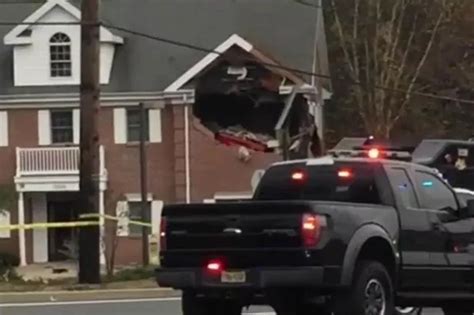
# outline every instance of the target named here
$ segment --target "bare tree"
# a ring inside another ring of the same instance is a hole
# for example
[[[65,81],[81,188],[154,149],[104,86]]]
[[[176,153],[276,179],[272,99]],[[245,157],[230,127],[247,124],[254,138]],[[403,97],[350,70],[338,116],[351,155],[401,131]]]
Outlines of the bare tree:
[[[413,92],[421,91],[425,88],[418,83],[420,75],[444,22],[448,19],[452,7],[448,0],[328,0],[331,4],[332,31],[336,35],[342,54],[342,60],[346,68],[352,86],[351,91],[351,99],[355,104],[362,119],[366,131],[377,137],[388,138],[395,125],[406,112],[407,107],[411,103]]]

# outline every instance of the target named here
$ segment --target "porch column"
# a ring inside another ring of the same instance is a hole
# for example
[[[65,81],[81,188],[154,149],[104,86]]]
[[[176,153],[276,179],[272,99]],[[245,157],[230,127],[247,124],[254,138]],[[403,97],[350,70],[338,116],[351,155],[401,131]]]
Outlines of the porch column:
[[[22,227],[18,230],[19,240],[20,264],[21,266],[25,266],[27,265],[26,258],[26,248],[25,231]],[[18,224],[21,226],[25,224],[25,219],[24,198],[24,194],[23,192],[19,192],[18,207]]]
[[[103,191],[101,188],[99,196],[99,212],[100,216],[99,220],[100,226],[100,264],[105,266],[106,264],[106,260],[105,253],[106,249],[105,230],[105,217],[104,219],[105,211],[105,210],[104,189]]]

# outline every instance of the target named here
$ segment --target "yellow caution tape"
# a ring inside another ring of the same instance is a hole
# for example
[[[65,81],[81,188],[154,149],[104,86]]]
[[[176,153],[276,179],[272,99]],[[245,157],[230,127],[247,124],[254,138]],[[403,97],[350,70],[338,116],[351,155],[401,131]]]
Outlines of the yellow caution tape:
[[[108,215],[104,215],[93,213],[89,214],[85,214],[79,216],[83,219],[102,218],[115,221],[119,221],[121,219],[119,218],[114,216]],[[148,227],[151,228],[152,226],[152,224],[139,221],[131,220],[127,220],[128,223],[132,225]]]
[[[102,224],[98,221],[77,221],[73,222],[58,222],[48,223],[46,222],[40,223],[25,224],[19,225],[20,224],[13,225],[0,225],[0,231],[5,230],[21,230],[44,229],[71,228],[80,227],[95,226],[99,226]],[[120,218],[109,215],[104,215],[92,213],[90,214],[86,214],[80,215],[80,219],[88,219],[103,218],[107,220],[119,221]],[[151,228],[152,224],[139,221],[131,220],[126,221],[131,225],[142,226]]]
[[[0,230],[23,230],[40,229],[44,229],[67,228],[80,227],[95,226],[99,226],[99,222],[91,221],[81,221],[79,222],[65,222],[43,223],[38,223],[28,224],[18,225],[20,224],[14,225],[0,225]]]

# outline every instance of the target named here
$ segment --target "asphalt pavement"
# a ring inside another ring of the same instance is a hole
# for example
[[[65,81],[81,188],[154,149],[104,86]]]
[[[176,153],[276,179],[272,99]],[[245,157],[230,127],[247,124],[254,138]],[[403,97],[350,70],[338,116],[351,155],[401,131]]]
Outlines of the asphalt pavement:
[[[79,301],[57,302],[53,301],[49,302],[31,303],[20,303],[0,304],[0,315],[82,315],[162,315],[181,315],[180,306],[180,299],[176,297],[170,298],[138,299]],[[253,307],[244,312],[248,315],[274,315],[272,308],[260,307]],[[425,310],[424,315],[443,315],[440,310]]]

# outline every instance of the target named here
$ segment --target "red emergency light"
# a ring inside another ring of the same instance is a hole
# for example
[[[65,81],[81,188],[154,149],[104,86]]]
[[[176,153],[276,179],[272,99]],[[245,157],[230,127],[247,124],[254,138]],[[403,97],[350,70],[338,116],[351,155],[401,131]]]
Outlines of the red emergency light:
[[[373,148],[369,150],[368,153],[369,158],[374,159],[376,159],[380,157],[380,150],[377,148]]]

